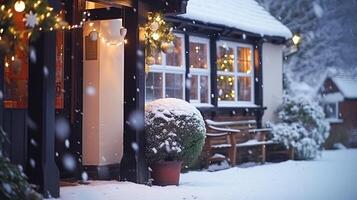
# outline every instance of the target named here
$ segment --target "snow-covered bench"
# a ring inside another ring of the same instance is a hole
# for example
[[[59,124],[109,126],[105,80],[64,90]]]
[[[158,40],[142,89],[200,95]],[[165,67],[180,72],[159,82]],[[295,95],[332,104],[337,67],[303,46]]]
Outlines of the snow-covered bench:
[[[219,161],[225,158],[212,156],[215,151],[220,150],[225,150],[228,156],[230,162],[232,166],[236,165],[237,149],[244,147],[256,147],[261,148],[261,152],[259,156],[262,163],[265,163],[266,159],[266,145],[273,144],[274,142],[266,139],[266,134],[272,130],[268,128],[264,128],[258,129],[257,126],[256,120],[232,121],[220,121],[220,122],[207,119],[206,122],[208,128],[205,147],[206,157],[206,166],[208,166],[210,162]]]

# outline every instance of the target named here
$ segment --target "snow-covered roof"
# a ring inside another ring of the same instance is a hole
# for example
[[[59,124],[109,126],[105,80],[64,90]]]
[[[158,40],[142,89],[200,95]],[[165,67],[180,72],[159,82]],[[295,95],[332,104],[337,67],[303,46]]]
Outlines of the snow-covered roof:
[[[331,78],[345,98],[350,98],[352,99],[357,98],[357,77],[338,76],[334,76],[336,77],[331,77]]]
[[[222,25],[261,35],[274,36],[283,37],[287,39],[292,37],[292,32],[288,28],[275,18],[254,0],[189,0],[188,2],[186,14],[178,15],[181,17],[193,20],[202,21],[200,22]]]
[[[323,100],[324,102],[333,103],[337,102],[345,100],[344,99],[343,93],[342,95],[340,92],[334,92],[336,93],[331,93],[324,95]]]

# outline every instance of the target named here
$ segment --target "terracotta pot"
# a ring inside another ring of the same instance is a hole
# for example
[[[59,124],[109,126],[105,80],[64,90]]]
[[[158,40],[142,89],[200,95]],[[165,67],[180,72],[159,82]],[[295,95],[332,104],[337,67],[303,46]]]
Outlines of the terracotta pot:
[[[179,181],[181,169],[182,161],[162,161],[151,165],[152,172],[151,173],[151,177],[153,180],[153,184],[156,185],[162,186],[173,185],[179,185]]]

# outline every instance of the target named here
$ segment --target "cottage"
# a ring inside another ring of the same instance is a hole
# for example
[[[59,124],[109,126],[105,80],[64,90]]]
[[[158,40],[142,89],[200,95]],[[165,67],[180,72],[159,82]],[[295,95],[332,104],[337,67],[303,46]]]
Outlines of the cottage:
[[[218,2],[213,0],[168,0],[164,2],[159,0],[150,1],[138,0],[92,0],[64,1],[60,4],[54,0],[49,0],[50,5],[60,12],[72,26],[71,30],[46,33],[34,42],[27,42],[31,50],[29,55],[21,55],[21,66],[4,66],[0,68],[1,77],[0,88],[4,95],[0,102],[0,124],[8,135],[11,142],[6,145],[6,152],[14,163],[23,165],[30,181],[41,186],[41,191],[46,195],[59,196],[59,179],[78,179],[85,170],[91,177],[97,179],[117,179],[143,183],[147,182],[148,169],[145,163],[142,122],[145,103],[160,98],[170,97],[184,99],[198,107],[205,118],[216,119],[256,119],[259,127],[264,121],[274,120],[274,111],[281,101],[282,92],[283,45],[292,35],[290,30],[273,17],[254,0],[223,0]],[[163,54],[156,54],[152,65],[145,68],[145,44],[142,38],[144,26],[149,12],[164,12],[165,20],[173,25],[176,37],[174,51]]]
[[[326,142],[326,148],[333,148],[334,143],[341,143],[348,147],[357,147],[357,81],[357,77],[339,76],[327,76],[318,91],[318,93],[322,95],[322,102],[324,106],[324,110],[327,117],[330,123],[331,127],[330,135]]]

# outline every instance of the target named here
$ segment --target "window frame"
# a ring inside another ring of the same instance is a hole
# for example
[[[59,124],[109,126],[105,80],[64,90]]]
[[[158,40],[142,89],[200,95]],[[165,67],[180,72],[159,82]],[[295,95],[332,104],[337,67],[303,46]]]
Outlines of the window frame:
[[[197,107],[212,106],[211,101],[211,89],[212,91],[211,84],[211,64],[210,59],[211,61],[210,48],[210,42],[209,38],[202,37],[196,36],[191,36],[190,34],[188,44],[190,45],[191,42],[195,43],[206,44],[207,46],[207,69],[197,68],[196,68],[189,66],[189,81],[191,81],[192,76],[197,76],[197,87],[198,85],[197,92],[197,99],[192,99],[191,95],[189,100],[191,104]],[[207,76],[208,78],[208,102],[206,103],[202,103],[201,100],[201,76]],[[192,84],[189,90],[191,92],[192,88]],[[189,46],[186,48],[189,49]]]
[[[185,53],[186,49],[185,44],[185,38],[183,34],[175,33],[174,34],[176,37],[181,38],[182,46],[182,53],[181,57],[182,61],[182,65],[180,66],[174,66],[166,65],[166,54],[160,51],[160,55],[162,59],[162,64],[154,64],[150,66],[148,73],[152,72],[153,73],[162,73],[163,80],[162,81],[162,95],[164,95],[160,98],[167,98],[166,95],[166,74],[178,74],[182,75],[183,79],[182,84],[182,99],[185,100],[185,84],[186,66]],[[146,92],[145,93],[145,102],[147,103],[154,100],[147,101],[147,97],[147,92]],[[145,91],[146,91],[146,80],[145,81]]]
[[[235,94],[234,101],[220,100],[219,99],[219,94],[217,97],[217,103],[218,107],[258,107],[255,103],[255,85],[254,56],[254,45],[250,44],[243,43],[224,40],[217,40],[216,43],[217,54],[218,56],[219,47],[225,45],[229,48],[233,48],[234,55],[233,72],[228,72],[220,71],[217,65],[217,79],[220,75],[227,76],[233,76],[235,80],[234,83],[234,88]],[[240,72],[239,73],[238,52],[238,48],[249,48],[251,51],[251,71],[248,76],[246,73]],[[240,77],[247,77],[251,78],[251,94],[250,101],[240,101],[238,98],[239,95],[238,90],[238,78]],[[218,89],[218,82],[217,84],[217,91]],[[216,63],[218,58],[217,56],[216,61]]]
[[[331,123],[342,123],[343,121],[343,120],[339,118],[339,103],[341,102],[337,101],[335,102],[324,102],[325,104],[325,106],[330,106],[334,105],[336,113],[335,112],[335,116],[331,117],[327,117],[327,115],[326,117],[327,121]],[[326,112],[325,114],[326,116]]]

